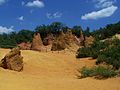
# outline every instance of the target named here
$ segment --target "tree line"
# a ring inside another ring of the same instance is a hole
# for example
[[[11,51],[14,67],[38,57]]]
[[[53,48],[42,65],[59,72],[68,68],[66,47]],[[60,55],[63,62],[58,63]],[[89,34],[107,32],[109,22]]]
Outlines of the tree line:
[[[113,24],[109,24],[104,27],[94,31],[91,33],[93,37],[94,37],[99,40],[104,40],[102,39],[110,38],[116,34],[120,34],[120,21],[117,23]]]
[[[33,37],[33,34],[36,33],[40,33],[42,39],[44,39],[47,35],[52,33],[53,35],[53,36],[57,37],[60,33],[62,30],[65,33],[70,29],[74,35],[76,35],[78,37],[80,36],[80,32],[83,31],[84,36],[88,36],[88,37],[92,35],[95,39],[99,39],[100,40],[111,37],[112,36],[116,34],[117,32],[119,35],[120,31],[120,22],[114,24],[110,24],[103,28],[101,28],[97,30],[95,30],[91,32],[90,28],[88,27],[87,26],[86,30],[83,30],[81,26],[78,25],[74,26],[71,28],[64,24],[60,22],[54,22],[49,25],[43,25],[45,24],[36,27],[34,30],[28,30],[24,29],[19,31],[20,32],[12,32],[8,34],[7,34],[4,33],[0,35],[0,47],[3,48],[10,48],[14,47],[18,44],[24,42],[31,42]]]

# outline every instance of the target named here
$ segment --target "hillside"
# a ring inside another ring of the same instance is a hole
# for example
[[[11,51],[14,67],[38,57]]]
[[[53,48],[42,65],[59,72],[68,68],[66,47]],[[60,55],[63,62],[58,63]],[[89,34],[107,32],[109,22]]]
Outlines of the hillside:
[[[47,53],[24,50],[23,52],[22,50],[22,55],[24,58],[24,70],[21,72],[16,72],[8,70],[3,70],[5,69],[0,68],[0,82],[1,80],[0,86],[0,90],[120,90],[120,78],[115,78],[104,80],[98,80],[91,78],[81,79],[77,79],[76,75],[77,73],[77,69],[82,67],[84,66],[88,66],[90,67],[94,65],[95,61],[96,60],[89,60],[89,58],[84,58],[80,60],[75,58],[75,53],[67,51],[66,52],[62,51],[58,53],[59,52],[47,52]],[[0,59],[2,59],[9,50],[7,49],[0,49]]]

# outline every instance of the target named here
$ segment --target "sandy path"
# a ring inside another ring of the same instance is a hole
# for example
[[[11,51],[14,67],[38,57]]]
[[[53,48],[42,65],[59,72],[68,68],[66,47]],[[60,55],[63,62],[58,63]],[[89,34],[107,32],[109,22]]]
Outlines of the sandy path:
[[[120,78],[115,78],[104,80],[96,80],[92,78],[81,79],[77,79],[75,74],[77,74],[76,69],[80,68],[84,66],[90,66],[94,65],[94,60],[90,60],[86,59],[82,60],[76,60],[75,55],[75,54],[69,52],[65,53],[62,52],[60,53],[55,52],[41,53],[33,51],[22,51],[22,54],[24,58],[24,71],[22,72],[16,72],[8,70],[3,70],[5,69],[0,68],[0,90],[120,90]],[[0,49],[0,58],[1,60],[4,56],[9,50],[5,49]]]

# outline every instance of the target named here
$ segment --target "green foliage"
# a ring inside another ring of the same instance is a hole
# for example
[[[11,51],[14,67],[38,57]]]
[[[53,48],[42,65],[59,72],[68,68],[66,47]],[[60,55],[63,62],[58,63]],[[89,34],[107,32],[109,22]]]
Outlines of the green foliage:
[[[94,77],[98,79],[104,79],[114,77],[120,74],[118,73],[120,72],[115,71],[110,68],[106,68],[102,66],[97,66],[99,67],[88,68],[84,67],[80,70],[78,71],[82,74],[77,76],[79,77],[77,78],[83,78],[90,77]]]
[[[89,37],[91,35],[90,28],[88,26],[87,29],[82,33],[86,36]]]
[[[90,57],[92,52],[91,53],[91,48],[89,47],[85,47],[83,48],[79,48],[76,54],[77,59],[78,58],[81,58]]]
[[[55,36],[59,35],[62,30],[65,32],[67,32],[68,27],[63,24],[64,23],[58,22],[53,22],[52,24],[48,25],[41,25],[37,27],[36,26],[35,32],[41,33],[40,34],[42,38],[42,39],[46,37],[47,35],[47,34],[51,33]]]
[[[33,34],[37,32],[40,33],[42,40],[47,37],[48,34],[53,34],[54,37],[60,36],[59,35],[61,32],[62,30],[65,34],[69,29],[69,27],[60,22],[54,22],[49,25],[42,25],[38,26],[35,28],[35,32],[33,31],[28,30],[24,30],[24,29],[18,32],[19,33],[14,32],[7,34],[1,34],[0,37],[0,47],[3,48],[15,47],[17,44],[24,42],[31,42],[33,37]],[[79,26],[75,27],[77,28],[74,27],[74,32],[77,36],[78,35],[80,34],[80,30],[81,30],[83,29]]]
[[[82,78],[91,77],[93,76],[94,70],[89,68],[84,67],[80,70],[77,71],[82,75],[78,75],[78,78]]]
[[[83,31],[81,27],[82,26],[74,26],[72,29],[72,33],[78,37],[80,37],[80,32]]]
[[[13,33],[0,35],[0,47],[3,48],[12,48],[16,46],[16,39],[15,41],[16,33],[15,32],[11,32]]]
[[[119,69],[120,67],[120,39],[119,41],[115,40],[118,42],[113,41],[114,43],[112,46],[108,47],[101,53],[99,55],[97,59],[96,65],[97,64],[99,64],[105,62],[107,64],[112,65],[114,69]]]
[[[16,36],[16,41],[17,43],[26,42],[31,42],[32,40],[33,35],[33,31],[27,30],[21,30],[21,32],[20,30]]]
[[[108,48],[108,43],[105,42],[95,41],[94,40],[93,45],[92,43],[90,47],[86,47],[80,48],[78,49],[76,57],[79,58],[91,57],[95,58],[94,59],[98,57],[98,56],[101,52],[101,50],[104,50],[107,46]]]
[[[16,46],[18,44],[22,42],[31,42],[32,40],[33,35],[33,31],[26,30],[22,30],[17,33],[16,32],[12,32],[8,34],[4,34],[0,35],[0,47],[3,48],[12,48]]]
[[[13,47],[22,42],[31,42],[32,41],[32,38],[34,33],[38,32],[38,33],[40,33],[41,36],[42,38],[42,40],[49,34],[53,34],[54,37],[56,37],[59,36],[60,32],[63,31],[65,34],[68,30],[71,29],[73,34],[74,34],[78,37],[80,36],[80,32],[83,31],[84,36],[89,36],[92,35],[96,40],[102,40],[102,39],[105,39],[113,36],[113,35],[117,34],[117,33],[120,34],[120,22],[117,23],[116,24],[111,24],[106,26],[106,27],[103,28],[100,28],[99,30],[96,30],[96,31],[90,32],[90,30],[88,26],[87,29],[85,31],[82,30],[81,26],[78,26],[77,25],[72,28],[70,28],[64,24],[60,22],[54,22],[51,24],[50,25],[40,25],[40,26],[36,27],[35,32],[34,31],[25,30],[24,29],[18,32],[18,33],[14,32],[8,34],[2,34],[2,35],[0,35],[0,47]],[[91,49],[92,50],[92,54],[91,55],[94,55],[92,57],[97,58],[97,55],[99,53],[99,48],[103,47],[103,45],[99,45],[99,47],[97,45],[98,45],[97,43],[95,44],[96,46],[93,45],[93,47],[92,48],[94,48],[94,49]],[[94,48],[95,47],[97,46],[97,48]],[[89,50],[88,50],[88,53],[89,53]],[[85,55],[85,56],[88,56],[88,55]],[[93,51],[95,51],[94,53]],[[84,51],[84,50],[81,50]],[[82,55],[84,56],[83,54]]]
[[[92,32],[92,36],[94,36],[96,40],[97,39],[102,40],[108,38],[109,38],[115,35],[116,34],[120,34],[120,22],[119,22],[115,24],[110,24],[105,27],[106,28],[101,28]]]
[[[94,41],[92,45],[91,46],[91,55],[90,56],[94,58],[95,59],[96,59],[103,49],[104,50],[107,46],[108,48],[108,44],[105,42],[98,41]]]
[[[38,26],[37,26],[35,30],[35,32],[41,33],[40,34],[43,39],[44,38],[46,37],[48,33],[51,33],[51,29],[50,26],[42,25]]]
[[[96,78],[107,78],[116,76],[118,73],[113,70],[112,69],[99,66],[100,67],[94,68],[95,73],[94,74],[95,76],[99,76]]]
[[[65,25],[63,23],[59,22],[54,22],[50,25],[51,29],[52,30],[54,30],[52,32],[56,34],[59,34],[62,29]]]
[[[96,64],[105,63],[109,65],[112,65],[114,69],[119,69],[120,67],[120,40],[116,39],[107,41],[102,42],[104,41],[98,41],[100,42],[96,41],[98,42],[95,41],[90,47],[85,47],[78,49],[76,57],[79,58],[91,57],[95,59],[97,59]]]

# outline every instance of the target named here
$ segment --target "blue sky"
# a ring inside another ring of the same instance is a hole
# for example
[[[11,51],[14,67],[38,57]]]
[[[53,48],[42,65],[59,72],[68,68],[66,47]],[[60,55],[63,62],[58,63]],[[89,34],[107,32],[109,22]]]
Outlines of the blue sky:
[[[67,25],[71,27],[75,25],[81,25],[84,30],[87,26],[92,30],[97,29],[101,27],[103,27],[108,24],[115,23],[119,21],[120,21],[120,0],[0,0],[0,33],[4,33],[2,32],[8,33],[12,31],[18,31],[22,29],[27,29],[34,30],[35,27],[42,24],[49,24],[56,21],[62,22]]]

